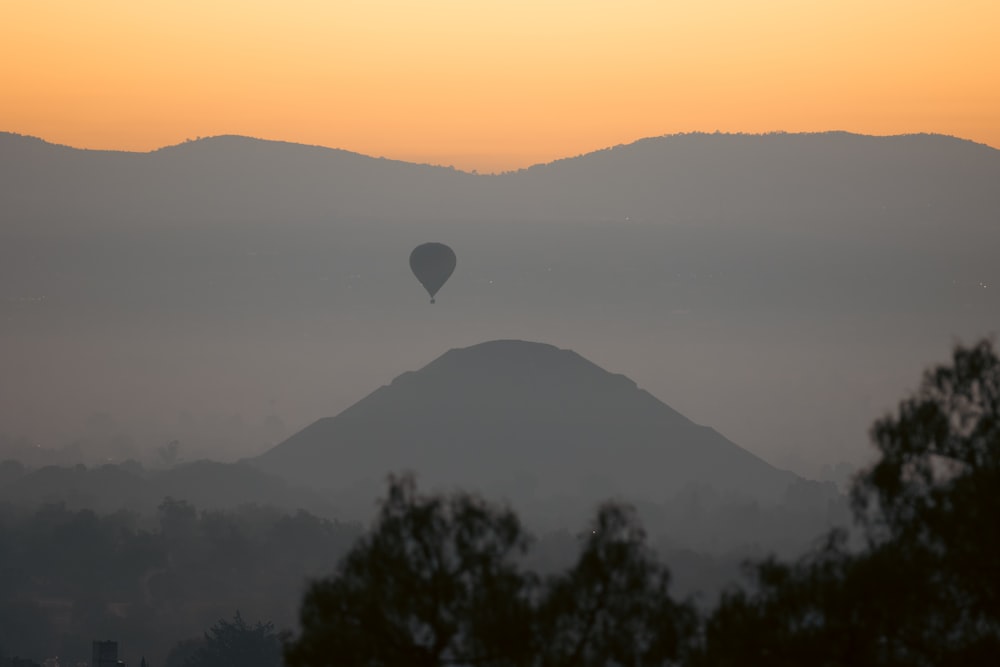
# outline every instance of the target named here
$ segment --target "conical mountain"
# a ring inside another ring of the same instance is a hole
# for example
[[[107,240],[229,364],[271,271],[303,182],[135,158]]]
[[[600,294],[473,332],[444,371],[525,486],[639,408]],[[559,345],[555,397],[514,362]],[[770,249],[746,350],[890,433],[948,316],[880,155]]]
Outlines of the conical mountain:
[[[626,378],[606,371],[575,353],[545,344],[512,340],[499,340],[451,350],[418,371],[403,374],[335,417],[320,419],[252,461],[256,466],[293,481],[342,493],[379,492],[389,472],[414,471],[423,486],[473,489],[527,502],[557,499],[591,502],[613,496],[660,502],[688,487],[713,487],[719,495],[748,497],[763,502],[778,500],[797,476],[775,468],[710,428],[697,425]]]

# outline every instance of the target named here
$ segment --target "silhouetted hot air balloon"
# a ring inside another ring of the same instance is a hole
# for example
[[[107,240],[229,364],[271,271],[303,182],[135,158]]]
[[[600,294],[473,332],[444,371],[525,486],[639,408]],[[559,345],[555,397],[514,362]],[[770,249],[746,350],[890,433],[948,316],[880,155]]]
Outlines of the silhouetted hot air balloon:
[[[419,245],[411,252],[409,260],[412,272],[427,291],[431,297],[431,303],[435,303],[434,296],[446,282],[453,272],[456,266],[456,256],[453,250],[445,244],[431,242]]]

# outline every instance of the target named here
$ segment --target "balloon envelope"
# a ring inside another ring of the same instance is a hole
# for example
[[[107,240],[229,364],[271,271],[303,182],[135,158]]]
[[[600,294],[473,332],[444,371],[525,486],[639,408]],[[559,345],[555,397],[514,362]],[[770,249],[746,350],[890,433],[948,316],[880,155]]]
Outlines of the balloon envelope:
[[[453,272],[457,262],[455,252],[445,244],[431,242],[419,245],[412,251],[409,258],[411,270],[427,291],[431,297],[431,303],[434,303],[434,296],[446,282]]]

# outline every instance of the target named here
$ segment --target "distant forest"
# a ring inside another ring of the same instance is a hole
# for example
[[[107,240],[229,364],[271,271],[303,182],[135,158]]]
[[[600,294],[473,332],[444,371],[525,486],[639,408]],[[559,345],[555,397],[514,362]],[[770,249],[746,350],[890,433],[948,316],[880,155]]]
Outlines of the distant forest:
[[[270,618],[283,627],[292,627],[306,578],[326,573],[362,531],[359,526],[333,523],[305,512],[290,514],[270,508],[248,506],[232,512],[200,511],[186,502],[167,498],[160,506],[153,522],[128,511],[100,515],[88,510],[69,510],[63,505],[48,505],[30,513],[4,506],[0,513],[0,652],[42,660],[57,654],[64,665],[89,661],[91,639],[112,637],[122,642],[125,654],[135,666],[143,655],[160,666],[176,641],[199,637],[202,631],[221,617],[230,617],[239,608],[244,614]]]
[[[114,638],[121,640],[125,657],[134,665],[144,656],[153,667],[181,667],[208,627],[239,612],[247,619],[266,619],[286,631],[297,626],[298,608],[309,581],[329,574],[365,530],[360,523],[332,521],[308,512],[263,505],[245,505],[230,509],[201,510],[188,502],[167,497],[151,515],[129,510],[99,513],[89,509],[72,509],[64,502],[33,507],[4,503],[0,507],[0,657],[29,656],[38,661],[57,654],[63,666],[89,661],[91,639]],[[699,599],[705,604],[727,584],[736,580],[746,551],[715,555],[662,544],[660,552],[678,580],[674,588],[691,593],[705,592]],[[570,564],[578,551],[582,525],[573,529],[541,534],[523,559],[526,567],[548,574]],[[95,480],[114,478],[115,470],[48,469],[46,476],[72,480],[91,471]],[[21,466],[10,461],[0,464],[0,485],[10,489],[11,479],[33,479]]]

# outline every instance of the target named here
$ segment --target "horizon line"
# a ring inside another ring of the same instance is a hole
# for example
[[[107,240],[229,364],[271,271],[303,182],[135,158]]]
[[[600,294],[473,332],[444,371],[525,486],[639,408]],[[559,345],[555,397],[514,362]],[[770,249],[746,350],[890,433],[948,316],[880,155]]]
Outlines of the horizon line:
[[[549,161],[533,163],[517,168],[494,171],[482,171],[475,169],[462,169],[449,164],[416,161],[382,155],[374,155],[340,147],[229,133],[196,137],[146,150],[134,150],[77,146],[51,141],[39,136],[8,130],[0,130],[0,135],[5,134],[38,141],[51,146],[85,152],[116,153],[131,155],[151,155],[158,152],[196,143],[229,138],[243,139],[265,143],[281,144],[346,153],[375,160],[382,160],[449,170],[472,175],[496,175],[509,174],[580,158],[653,140],[698,136],[753,137],[839,135],[878,139],[895,139],[913,137],[936,137],[954,140],[1000,151],[1000,147],[959,136],[936,132],[911,132],[891,134],[870,134],[845,130],[831,129],[815,131],[793,131],[775,130],[760,132],[726,131],[691,131],[652,135],[571,155],[555,158]]]

